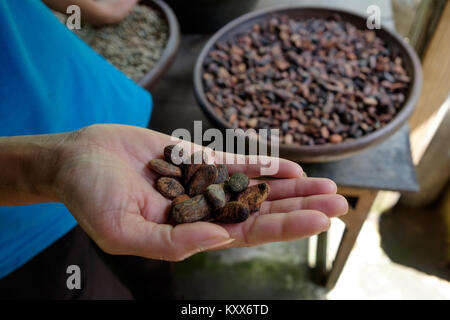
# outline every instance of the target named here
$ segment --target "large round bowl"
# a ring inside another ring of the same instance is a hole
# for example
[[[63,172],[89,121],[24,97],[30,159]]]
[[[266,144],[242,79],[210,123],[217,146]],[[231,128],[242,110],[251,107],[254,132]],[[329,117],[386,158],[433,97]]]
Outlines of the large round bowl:
[[[337,144],[328,144],[311,146],[299,145],[280,145],[280,157],[303,162],[326,162],[344,158],[359,152],[383,141],[394,133],[405,123],[412,112],[419,97],[422,81],[422,75],[420,62],[413,48],[400,36],[386,29],[382,28],[375,30],[377,36],[393,47],[397,48],[403,60],[405,69],[412,80],[406,95],[404,104],[396,116],[385,126],[373,132],[354,140],[347,141]],[[197,60],[194,71],[194,86],[196,99],[207,116],[221,129],[232,128],[224,119],[215,114],[213,107],[206,98],[202,81],[202,72],[205,59],[216,43],[233,39],[236,34],[249,29],[252,25],[266,20],[273,15],[286,15],[291,18],[300,20],[311,18],[328,18],[337,13],[343,21],[347,21],[361,29],[366,28],[366,18],[358,14],[339,9],[301,6],[290,6],[265,9],[246,14],[232,21],[221,29],[206,43]]]
[[[167,24],[169,33],[167,42],[161,56],[157,62],[149,72],[145,74],[143,78],[138,83],[139,85],[147,90],[151,90],[154,86],[162,77],[173,61],[179,46],[180,36],[179,23],[172,9],[162,0],[144,0],[139,3],[159,12]]]

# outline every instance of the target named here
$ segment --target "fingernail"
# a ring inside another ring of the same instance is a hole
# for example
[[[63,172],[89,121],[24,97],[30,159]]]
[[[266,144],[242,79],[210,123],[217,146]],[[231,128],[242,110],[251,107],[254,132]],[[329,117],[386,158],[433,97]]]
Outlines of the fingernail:
[[[298,170],[297,176],[302,176],[304,175],[304,171],[302,167],[297,163],[296,162],[297,168],[297,172]]]
[[[213,238],[207,239],[201,242],[199,246],[200,247],[202,251],[211,249],[219,247],[224,246],[234,241],[236,239],[232,238],[217,237]]]
[[[307,177],[307,175],[305,171],[302,171],[302,177]]]
[[[340,195],[338,195],[338,203],[336,206],[339,210],[338,214],[335,216],[342,216],[348,213],[348,203],[345,197]]]
[[[329,229],[331,222],[330,220],[325,214],[321,215],[319,225],[320,226],[319,229],[322,229],[320,230],[325,231]]]

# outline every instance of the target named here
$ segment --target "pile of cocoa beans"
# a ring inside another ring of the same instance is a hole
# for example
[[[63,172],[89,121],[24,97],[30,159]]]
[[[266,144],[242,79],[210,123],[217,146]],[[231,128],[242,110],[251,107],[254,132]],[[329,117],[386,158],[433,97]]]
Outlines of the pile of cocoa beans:
[[[235,173],[230,178],[226,164],[208,164],[208,155],[202,151],[194,152],[188,158],[182,148],[176,145],[169,145],[164,148],[163,158],[153,159],[148,164],[149,168],[161,176],[157,179],[155,187],[164,197],[172,200],[171,209],[171,216],[176,223],[189,223],[197,221],[212,221],[222,223],[239,223],[245,221],[251,213],[259,210],[260,206],[267,198],[270,192],[270,187],[266,182],[249,186],[249,177],[242,173]]]
[[[204,60],[202,77],[205,96],[217,115],[225,120],[231,128],[254,129],[280,129],[280,144],[314,145],[334,144],[356,139],[380,129],[392,120],[401,109],[406,101],[411,80],[407,73],[400,51],[378,37],[374,30],[360,29],[336,15],[327,19],[293,19],[286,16],[275,16],[252,26],[233,37],[217,43]]]

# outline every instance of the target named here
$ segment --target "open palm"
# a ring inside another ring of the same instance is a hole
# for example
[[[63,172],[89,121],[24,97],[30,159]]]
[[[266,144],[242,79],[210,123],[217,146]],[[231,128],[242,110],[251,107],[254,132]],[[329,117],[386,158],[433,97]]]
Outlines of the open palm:
[[[262,204],[260,211],[253,214],[243,223],[230,225],[205,222],[198,222],[173,226],[167,223],[170,201],[158,193],[154,187],[157,176],[147,168],[148,161],[161,156],[163,148],[173,142],[169,136],[142,128],[119,125],[95,125],[70,134],[63,147],[64,151],[61,156],[57,181],[60,199],[72,213],[81,226],[100,247],[108,253],[134,255],[150,258],[178,261],[198,252],[213,249],[238,246],[251,246],[269,242],[293,240],[322,232],[329,227],[329,217],[345,214],[347,210],[347,204],[344,198],[336,194],[336,185],[330,179],[310,178],[302,177],[302,170],[296,163],[281,159],[279,170],[276,177],[281,178],[268,180],[272,190],[268,200]],[[242,172],[252,177],[259,176],[258,165],[228,165],[229,173]]]

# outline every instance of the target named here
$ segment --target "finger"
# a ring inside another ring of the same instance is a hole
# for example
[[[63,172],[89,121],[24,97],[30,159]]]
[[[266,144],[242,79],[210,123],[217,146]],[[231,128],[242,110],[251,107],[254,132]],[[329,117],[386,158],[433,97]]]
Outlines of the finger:
[[[221,163],[226,164],[230,174],[241,172],[251,177],[256,177],[264,175],[268,175],[281,178],[296,178],[302,176],[303,171],[298,163],[287,160],[274,157],[262,156],[247,156],[217,151],[213,151],[211,148],[205,147],[186,141],[181,140],[167,135],[150,130],[141,128],[135,128],[134,132],[128,132],[127,137],[133,136],[132,141],[136,141],[136,147],[129,146],[131,152],[137,156],[141,163],[147,163],[151,157],[157,157],[161,154],[165,146],[172,144],[179,144],[188,155],[194,152],[202,150],[217,164]],[[147,144],[151,143],[153,148],[149,151],[141,146]],[[117,129],[131,131],[129,126],[121,126]]]
[[[228,232],[232,238],[237,239],[226,247],[247,246],[252,246],[270,242],[288,241],[302,238],[323,232],[329,228],[330,222],[327,216],[319,211],[309,210],[299,210],[287,213],[276,213],[264,215],[253,215],[243,223],[230,225],[222,225]]]
[[[284,159],[270,157],[231,155],[231,157],[228,153],[225,159],[219,157],[220,160],[216,161],[218,163],[225,163],[230,174],[231,175],[235,173],[243,173],[250,177],[269,176],[267,175],[280,178],[297,178],[302,176],[303,171],[300,165],[294,162]]]
[[[123,221],[123,226],[121,236],[117,239],[115,253],[140,256],[148,258],[173,261],[180,261],[196,253],[217,247],[224,246],[234,241],[223,227],[215,224],[204,222],[181,224],[174,227],[166,224],[158,224],[145,220],[141,215],[127,215],[126,221]]]
[[[271,189],[268,200],[275,200],[296,197],[300,197],[321,194],[335,194],[337,191],[337,186],[332,180],[325,178],[311,178],[301,177],[303,178],[289,179],[257,180],[251,181],[251,185],[263,182],[266,182],[270,185]]]
[[[328,194],[326,195],[316,195],[304,197],[289,198],[287,199],[271,201],[267,201],[263,203],[259,211],[260,214],[264,214],[280,212],[289,212],[297,210],[303,210],[307,209],[312,210],[316,210],[325,213],[329,217],[334,217],[346,214],[348,210],[348,205],[346,200],[343,196],[336,194]]]

